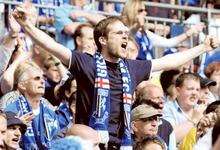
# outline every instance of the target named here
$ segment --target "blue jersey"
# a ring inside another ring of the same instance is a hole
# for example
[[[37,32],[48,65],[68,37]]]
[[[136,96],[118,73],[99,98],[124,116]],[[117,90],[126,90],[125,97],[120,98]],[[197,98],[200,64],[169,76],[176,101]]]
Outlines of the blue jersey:
[[[48,106],[45,102],[41,100],[39,109],[39,113],[37,114],[29,125],[26,132],[22,137],[21,139],[22,143],[22,149],[26,150],[33,149],[48,149],[52,140],[58,138],[58,134],[66,127],[70,124],[70,114],[68,108],[63,105],[62,106],[60,110],[56,111],[55,111]],[[32,111],[32,109],[29,104],[25,97],[21,96],[17,99],[16,99],[9,104],[5,109],[5,111],[11,111],[21,116],[27,113]]]

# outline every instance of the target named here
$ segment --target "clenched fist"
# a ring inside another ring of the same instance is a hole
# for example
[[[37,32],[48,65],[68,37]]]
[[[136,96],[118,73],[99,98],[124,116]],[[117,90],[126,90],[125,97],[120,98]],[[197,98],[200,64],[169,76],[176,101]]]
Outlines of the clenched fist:
[[[204,42],[203,43],[205,47],[206,51],[210,51],[217,48],[218,46],[219,48],[219,42],[217,38],[212,36],[207,36]]]

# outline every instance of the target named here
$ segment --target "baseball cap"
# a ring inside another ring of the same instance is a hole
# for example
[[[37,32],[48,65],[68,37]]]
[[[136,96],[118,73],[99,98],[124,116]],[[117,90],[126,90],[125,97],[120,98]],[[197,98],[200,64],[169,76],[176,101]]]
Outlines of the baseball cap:
[[[204,88],[208,86],[215,86],[217,84],[216,81],[211,80],[207,78],[201,78],[203,77],[200,78],[201,88]]]
[[[148,118],[156,115],[161,116],[163,115],[159,112],[160,111],[149,105],[143,104],[141,105],[140,105],[134,108],[131,112],[131,121],[133,121],[139,119]]]
[[[21,129],[21,133],[24,134],[25,134],[27,127],[16,115],[14,112],[8,111],[6,112],[5,112],[7,120],[7,127],[14,125],[18,125],[22,128],[19,129]]]

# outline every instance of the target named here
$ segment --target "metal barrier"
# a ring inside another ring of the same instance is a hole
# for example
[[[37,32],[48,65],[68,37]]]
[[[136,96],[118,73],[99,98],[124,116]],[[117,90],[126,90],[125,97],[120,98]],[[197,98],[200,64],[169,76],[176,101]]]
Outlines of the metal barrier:
[[[210,21],[213,20],[212,15],[215,14],[220,14],[220,10],[213,9],[209,9],[197,7],[184,6],[168,4],[164,3],[149,2],[145,2],[145,5],[151,7],[157,7],[162,8],[171,9],[183,12],[184,11],[199,13],[199,14],[206,13],[207,15],[208,30],[209,32],[211,27],[213,31],[213,27],[217,32],[220,28],[220,25],[210,25]],[[179,19],[175,19],[165,18],[155,17],[147,16],[145,20],[150,21],[154,23],[155,24],[161,23],[164,25],[169,25],[175,23],[181,23],[190,25],[188,23]],[[9,11],[9,13],[12,9],[12,5],[18,5],[22,3],[20,2],[8,1],[4,0],[0,0],[0,4],[7,5],[8,5]],[[105,2],[120,3],[124,3],[127,1],[125,0],[95,0],[92,2]],[[44,5],[34,4],[34,5],[38,10],[39,12],[39,8],[54,9],[58,8],[55,6],[48,6]],[[101,11],[97,11],[97,13],[102,14],[107,16],[114,15],[121,15],[119,14],[114,14],[108,13]],[[193,45],[192,40],[191,38],[191,44]],[[2,18],[1,16],[0,20]]]

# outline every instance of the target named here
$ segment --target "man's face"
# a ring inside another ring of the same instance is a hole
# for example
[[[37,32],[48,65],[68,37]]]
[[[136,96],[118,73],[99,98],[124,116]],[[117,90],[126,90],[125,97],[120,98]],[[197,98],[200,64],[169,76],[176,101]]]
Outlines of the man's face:
[[[21,137],[21,133],[20,128],[22,128],[18,125],[14,125],[10,126],[7,128],[6,133],[5,144],[8,145],[6,146],[14,149],[18,149],[19,147],[19,142]]]
[[[110,58],[114,59],[115,58],[126,58],[127,54],[127,48],[128,38],[129,32],[127,27],[120,21],[116,21],[115,23],[109,24],[107,28],[109,32],[108,33],[106,40],[107,40],[106,42],[107,52],[106,52]]]
[[[33,96],[40,95],[42,96],[44,94],[45,90],[45,81],[43,76],[43,72],[41,70],[37,69],[34,69],[30,71],[25,72],[28,74],[28,79],[24,81],[25,93],[27,93],[29,95]]]
[[[5,146],[4,141],[6,137],[5,138],[6,134],[7,126],[7,122],[5,118],[1,116],[0,117],[0,149],[3,149]]]
[[[82,50],[83,54],[85,52],[90,54],[93,55],[94,55],[96,50],[96,46],[94,41],[93,32],[93,28],[89,27],[84,27],[80,30],[82,30],[82,34],[81,37],[78,37],[79,39],[77,44],[80,50]]]
[[[185,106],[193,108],[194,105],[197,104],[200,94],[200,81],[198,80],[189,79],[185,79],[182,86],[181,87],[177,87],[178,95],[178,102],[185,107]]]
[[[209,91],[208,87],[204,87],[206,88],[202,88],[200,91],[200,98],[198,102],[198,103],[207,104],[209,103],[210,95],[210,89]]]
[[[61,78],[60,74],[58,70],[58,67],[57,66],[53,66],[49,68],[46,72],[46,74],[47,78],[48,78],[53,81],[57,83],[61,80]]]
[[[159,122],[159,116],[152,116],[152,117],[136,120],[132,122],[133,125],[132,126],[136,136],[139,138],[144,137],[148,135],[150,136],[157,135]]]
[[[151,89],[149,89],[148,95],[148,99],[159,105],[160,109],[162,110],[164,106],[164,95],[162,89],[161,89],[158,87],[151,87]]]

